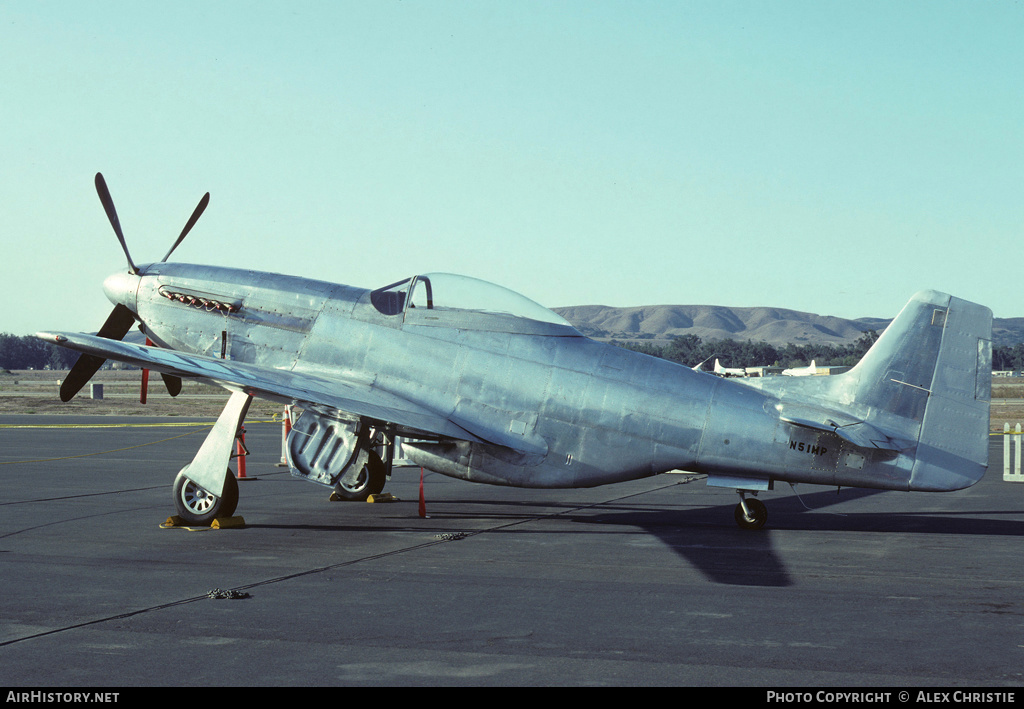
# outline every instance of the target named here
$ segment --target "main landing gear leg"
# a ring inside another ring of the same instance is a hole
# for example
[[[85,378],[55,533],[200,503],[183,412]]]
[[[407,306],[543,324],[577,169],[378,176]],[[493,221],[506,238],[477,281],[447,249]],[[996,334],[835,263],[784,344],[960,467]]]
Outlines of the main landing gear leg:
[[[767,510],[765,505],[760,501],[755,498],[746,498],[745,495],[748,491],[742,490],[736,490],[740,497],[740,501],[735,510],[735,520],[740,527],[746,529],[758,529],[764,526],[767,520]]]
[[[242,424],[252,399],[250,395],[243,392],[234,392],[191,463],[182,468],[175,480],[173,488],[173,498],[178,515],[189,524],[200,525],[210,524],[215,518],[230,516],[234,512],[238,499],[238,486],[233,474],[228,467],[237,434]]]

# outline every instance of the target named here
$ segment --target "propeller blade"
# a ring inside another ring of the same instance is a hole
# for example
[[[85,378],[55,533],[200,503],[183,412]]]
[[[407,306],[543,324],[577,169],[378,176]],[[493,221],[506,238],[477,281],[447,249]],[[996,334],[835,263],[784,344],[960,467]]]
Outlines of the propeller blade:
[[[105,359],[92,355],[82,354],[76,362],[62,383],[60,389],[60,399],[64,402],[70,401],[86,384],[104,363]]]
[[[117,304],[97,333],[98,337],[103,337],[107,339],[122,340],[126,334],[130,331],[135,322],[135,317],[131,310],[122,304]]]
[[[182,388],[182,382],[181,378],[174,375],[170,375],[165,373],[160,373],[170,396],[175,397],[179,394]],[[150,370],[144,368],[142,371],[142,376],[140,392],[140,404],[146,404],[148,396],[148,387]],[[147,347],[151,347],[155,344],[147,337],[145,343]]]
[[[79,358],[62,383],[60,390],[61,401],[68,402],[83,388],[105,362],[105,358],[93,355],[83,354]],[[121,340],[131,328],[135,321],[132,311],[123,305],[117,304],[97,334],[101,337],[116,340]]]
[[[121,245],[129,264],[132,273],[139,274],[139,269],[134,263],[127,247],[109,190],[101,173],[97,173],[95,179],[95,183],[97,191],[110,222]]]
[[[181,378],[171,374],[160,373],[170,396],[175,397],[181,392],[182,386],[182,382]]]
[[[198,220],[209,203],[210,195],[208,191],[200,201],[181,233],[170,249],[161,261],[165,263],[176,248],[177,248]]]

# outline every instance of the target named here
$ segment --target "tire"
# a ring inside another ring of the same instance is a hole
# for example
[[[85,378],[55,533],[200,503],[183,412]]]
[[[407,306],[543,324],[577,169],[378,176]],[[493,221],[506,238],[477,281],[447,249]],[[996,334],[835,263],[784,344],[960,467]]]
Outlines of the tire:
[[[734,515],[737,524],[744,529],[759,529],[764,526],[767,520],[767,510],[765,505],[759,500],[752,498],[747,498],[745,502],[753,519],[748,518],[744,512],[743,505],[739,504],[736,506]]]
[[[370,450],[367,460],[354,484],[350,485],[343,484],[344,473],[335,486],[335,492],[343,501],[365,501],[370,495],[379,494],[383,489],[386,483],[386,468],[379,455],[375,451]]]
[[[174,504],[179,517],[189,524],[209,526],[216,518],[230,517],[234,513],[238,503],[239,495],[238,483],[231,470],[227,469],[223,494],[219,497],[212,495],[180,472],[174,481],[173,492]]]

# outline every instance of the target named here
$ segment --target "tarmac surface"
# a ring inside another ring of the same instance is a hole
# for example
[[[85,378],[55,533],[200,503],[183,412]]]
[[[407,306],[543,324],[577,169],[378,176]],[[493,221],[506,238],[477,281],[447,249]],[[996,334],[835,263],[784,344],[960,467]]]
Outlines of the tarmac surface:
[[[1002,438],[993,436],[989,474],[966,491],[942,494],[863,491],[782,485],[760,497],[769,507],[768,527],[754,532],[737,529],[733,517],[736,494],[678,474],[586,490],[522,490],[471,484],[427,472],[423,483],[427,518],[419,517],[419,468],[398,468],[387,489],[400,501],[376,504],[328,502],[329,489],[293,478],[280,466],[280,425],[247,421],[248,458],[238,511],[244,528],[192,530],[160,527],[174,511],[169,486],[200,445],[206,430],[182,418],[2,416],[0,420],[0,685],[11,687],[565,685],[807,687],[1019,687],[1024,681],[1024,484],[1002,482]],[[218,588],[246,598],[210,598]]]

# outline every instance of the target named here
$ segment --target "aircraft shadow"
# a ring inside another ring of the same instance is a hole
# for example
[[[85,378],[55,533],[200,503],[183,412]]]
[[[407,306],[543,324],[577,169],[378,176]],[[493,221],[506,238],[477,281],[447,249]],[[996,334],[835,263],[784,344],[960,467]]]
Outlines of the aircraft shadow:
[[[550,514],[588,527],[595,533],[627,534],[639,528],[654,536],[711,582],[730,585],[789,587],[793,582],[784,562],[774,548],[773,535],[781,531],[818,531],[929,534],[1024,536],[1024,522],[980,518],[980,515],[1019,514],[1018,510],[915,512],[829,512],[832,505],[866,499],[887,491],[863,489],[825,490],[764,499],[769,509],[768,526],[760,530],[743,530],[735,526],[733,514],[735,502],[721,505],[655,508],[651,506],[613,502],[593,507],[546,502],[541,505],[548,510],[564,507],[566,512]],[[513,534],[523,533],[513,523],[535,519],[538,503],[525,500],[521,502],[447,499],[444,503],[444,511],[436,514],[435,519],[508,521],[512,526],[502,532]],[[366,531],[362,525],[293,525],[259,524],[255,527],[298,529],[309,531]],[[412,531],[415,527],[400,524],[377,528],[386,531]],[[503,508],[499,514],[486,511],[489,506]]]
[[[760,530],[743,530],[733,526],[734,503],[687,509],[652,510],[648,507],[624,508],[593,516],[579,517],[583,523],[640,527],[659,539],[713,582],[734,585],[761,586],[788,586],[793,583],[784,563],[773,547],[773,534],[779,531],[819,531],[1002,536],[1024,536],[1024,522],[982,518],[978,515],[1019,514],[1019,510],[951,511],[933,512],[829,512],[827,508],[834,504],[868,498],[888,491],[861,489],[844,490],[839,494],[832,489],[812,493],[765,499],[769,509],[768,526]],[[887,493],[904,496],[908,493]]]

